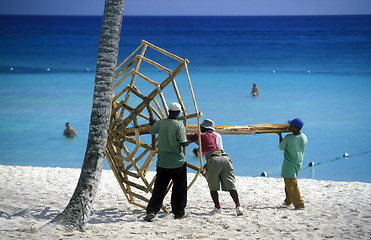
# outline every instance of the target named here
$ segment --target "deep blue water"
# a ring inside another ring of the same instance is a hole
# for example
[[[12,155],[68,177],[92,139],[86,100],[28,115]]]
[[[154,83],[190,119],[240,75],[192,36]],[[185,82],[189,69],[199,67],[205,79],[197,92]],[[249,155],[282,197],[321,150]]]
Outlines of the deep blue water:
[[[253,124],[283,122],[299,116],[306,122],[302,132],[307,134],[309,140],[300,177],[329,180],[371,182],[371,125],[371,16],[316,16],[294,17],[128,17],[124,16],[119,58],[120,62],[137,47],[143,39],[163,48],[179,56],[190,60],[189,69],[199,108],[207,118],[211,118],[219,125]],[[101,17],[0,16],[0,133],[3,139],[0,143],[0,164],[81,168],[86,146],[94,82],[94,74],[101,23]],[[242,176],[257,176],[264,170],[272,177],[279,177],[283,154],[278,148],[278,136],[274,134],[240,136],[234,135],[223,136],[225,148],[233,160],[236,174]],[[79,136],[73,139],[62,138],[64,124],[68,120],[77,131]],[[261,95],[257,98],[248,97],[253,82],[261,89]],[[306,166],[312,161],[318,164],[311,168]],[[350,158],[342,158],[344,152],[349,152]],[[198,161],[189,154],[188,161]]]

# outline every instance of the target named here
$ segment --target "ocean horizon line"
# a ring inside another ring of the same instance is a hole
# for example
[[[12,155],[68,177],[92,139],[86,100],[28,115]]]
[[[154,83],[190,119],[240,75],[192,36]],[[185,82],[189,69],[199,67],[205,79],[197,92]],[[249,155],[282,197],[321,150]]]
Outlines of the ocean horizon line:
[[[261,18],[268,17],[304,17],[302,18],[309,17],[352,17],[350,16],[359,17],[363,17],[361,16],[367,17],[371,16],[371,14],[319,14],[315,15],[311,14],[295,15],[125,15],[124,13],[123,17],[172,17],[170,18],[177,17],[213,17],[217,18],[230,17],[245,17],[249,18],[249,17],[253,18],[258,17],[258,18],[263,17]],[[59,15],[37,14],[0,14],[0,16],[26,17],[103,17],[103,15],[65,15],[63,14]]]

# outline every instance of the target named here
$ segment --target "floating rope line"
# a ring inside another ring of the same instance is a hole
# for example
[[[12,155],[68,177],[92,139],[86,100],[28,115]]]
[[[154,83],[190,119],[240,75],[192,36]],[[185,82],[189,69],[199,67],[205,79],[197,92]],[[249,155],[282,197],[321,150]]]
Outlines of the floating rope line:
[[[337,157],[333,159],[326,161],[317,163],[311,162],[309,162],[308,166],[305,166],[307,167],[300,169],[302,170],[313,167],[316,165],[320,165],[321,164],[333,162],[344,158],[355,157],[367,154],[371,152],[371,150],[365,152],[352,155],[347,154],[349,153],[344,153],[342,157]]]
[[[304,170],[309,168],[313,168],[314,166],[326,163],[334,162],[335,161],[345,158],[355,157],[367,154],[371,152],[371,150],[368,151],[352,155],[347,154],[349,153],[344,153],[342,157],[337,157],[333,159],[327,161],[319,162],[320,163],[309,162],[308,166],[302,168],[301,170]],[[255,177],[259,176],[263,177],[267,177],[268,175],[268,173],[264,171],[259,175],[253,177]]]

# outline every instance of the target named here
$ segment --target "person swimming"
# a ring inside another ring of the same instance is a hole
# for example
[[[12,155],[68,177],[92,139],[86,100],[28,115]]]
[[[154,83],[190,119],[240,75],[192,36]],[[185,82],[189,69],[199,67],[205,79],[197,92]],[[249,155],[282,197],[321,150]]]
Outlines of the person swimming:
[[[77,133],[75,129],[70,127],[70,123],[68,122],[65,124],[66,128],[63,133],[63,136],[70,137],[72,138],[73,137],[77,136]]]
[[[250,95],[253,97],[259,96],[260,91],[258,87],[257,87],[255,83],[254,82]]]

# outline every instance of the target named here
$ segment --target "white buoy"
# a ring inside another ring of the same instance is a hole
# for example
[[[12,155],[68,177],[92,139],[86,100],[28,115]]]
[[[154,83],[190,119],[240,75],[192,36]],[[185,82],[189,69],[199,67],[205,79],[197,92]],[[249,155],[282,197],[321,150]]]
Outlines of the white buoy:
[[[275,74],[277,72],[274,70],[271,72]]]
[[[343,155],[344,158],[348,158],[349,156],[349,155],[346,151]]]
[[[13,71],[15,69],[12,67],[10,67],[10,71]]]
[[[306,72],[309,74],[312,72],[308,71]]]
[[[49,72],[50,70],[50,68],[47,68],[46,71]]]
[[[262,178],[263,177],[267,177],[268,176],[267,171],[266,173],[265,171],[261,173]]]
[[[89,72],[91,70],[88,68],[86,68],[86,71]]]

